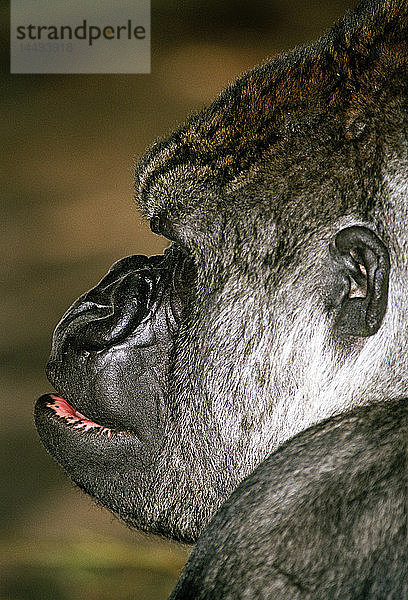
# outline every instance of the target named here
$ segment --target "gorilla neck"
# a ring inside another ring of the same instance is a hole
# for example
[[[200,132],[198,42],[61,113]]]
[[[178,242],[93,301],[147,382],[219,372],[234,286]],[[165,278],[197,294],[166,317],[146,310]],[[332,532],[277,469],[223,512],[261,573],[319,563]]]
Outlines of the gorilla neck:
[[[351,350],[343,351],[333,340],[327,316],[317,313],[311,302],[305,305],[292,325],[289,334],[278,342],[274,354],[272,415],[270,444],[274,448],[297,433],[328,417],[351,409],[356,406],[367,405],[377,401],[408,397],[408,361],[406,354],[408,335],[405,315],[408,309],[406,297],[402,296],[398,273],[390,279],[390,299],[387,312],[382,326],[376,335],[359,340]],[[304,323],[309,320],[310,327],[305,332]]]
[[[317,294],[307,293],[296,299],[296,289],[304,290],[295,274],[281,289],[279,296],[268,306],[262,305],[262,294],[246,292],[236,313],[231,308],[226,290],[213,302],[220,308],[217,315],[210,311],[211,322],[198,322],[191,328],[194,332],[185,347],[198,349],[190,355],[180,354],[179,365],[189,364],[192,371],[201,375],[193,388],[180,365],[177,389],[185,391],[177,403],[181,418],[188,421],[194,439],[201,439],[199,428],[211,421],[211,431],[215,440],[211,447],[221,449],[219,461],[214,453],[211,458],[218,469],[233,471],[231,478],[239,481],[279,445],[299,432],[328,417],[353,408],[386,399],[394,399],[408,396],[408,358],[405,353],[408,340],[406,284],[400,270],[391,272],[388,308],[380,330],[372,337],[338,340],[333,335],[333,325]],[[235,290],[239,284],[230,282],[227,288]],[[222,464],[222,456],[228,456],[229,465]]]

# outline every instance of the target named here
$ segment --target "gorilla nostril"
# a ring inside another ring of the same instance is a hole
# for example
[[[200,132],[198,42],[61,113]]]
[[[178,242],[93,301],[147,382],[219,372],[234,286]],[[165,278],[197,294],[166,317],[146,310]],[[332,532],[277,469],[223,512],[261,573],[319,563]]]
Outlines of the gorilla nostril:
[[[150,300],[154,286],[152,280],[136,272],[131,272],[110,285],[102,291],[102,295],[110,304],[99,310],[97,315],[92,320],[88,320],[83,326],[80,333],[80,343],[83,348],[95,351],[108,348],[126,338],[138,327],[149,312]]]
[[[112,265],[108,272],[97,285],[82,296],[82,299],[101,306],[110,306],[111,302],[112,290],[118,286],[123,278],[129,274],[136,273],[141,271],[145,272],[149,262],[148,256],[140,255],[134,255],[120,259]]]

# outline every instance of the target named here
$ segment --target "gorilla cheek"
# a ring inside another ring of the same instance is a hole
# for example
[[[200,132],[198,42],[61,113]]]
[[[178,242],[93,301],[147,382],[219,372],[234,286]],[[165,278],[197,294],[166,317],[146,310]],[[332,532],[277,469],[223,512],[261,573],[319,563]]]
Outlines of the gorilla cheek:
[[[93,416],[96,421],[124,431],[131,431],[136,434],[140,441],[149,445],[160,440],[159,414],[163,399],[162,383],[159,375],[152,366],[148,364],[138,348],[128,348],[124,347],[97,354],[88,360],[87,369],[90,373],[88,394],[84,406],[85,411]],[[157,356],[157,347],[156,354],[159,366],[163,363],[164,357]]]

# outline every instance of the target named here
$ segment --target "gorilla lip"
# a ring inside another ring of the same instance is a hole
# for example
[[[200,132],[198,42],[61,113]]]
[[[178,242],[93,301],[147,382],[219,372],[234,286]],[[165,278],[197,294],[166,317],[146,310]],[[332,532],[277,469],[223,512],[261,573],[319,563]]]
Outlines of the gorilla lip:
[[[54,412],[56,416],[64,420],[69,425],[75,429],[80,429],[84,432],[88,432],[92,430],[96,430],[101,433],[103,433],[109,437],[112,435],[113,430],[92,421],[74,409],[63,397],[54,394],[50,394],[45,397],[49,400],[45,405]]]

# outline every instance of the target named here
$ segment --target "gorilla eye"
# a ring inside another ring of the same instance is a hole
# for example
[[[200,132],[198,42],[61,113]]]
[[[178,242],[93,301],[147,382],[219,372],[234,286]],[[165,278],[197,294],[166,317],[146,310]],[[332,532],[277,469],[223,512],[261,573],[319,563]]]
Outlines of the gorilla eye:
[[[150,221],[150,228],[152,232],[158,235],[161,235],[160,226],[160,217],[158,216],[154,216]]]
[[[166,214],[162,213],[154,216],[150,221],[150,227],[152,232],[158,235],[160,235],[172,241],[176,241],[176,234],[173,227],[170,222]]]

